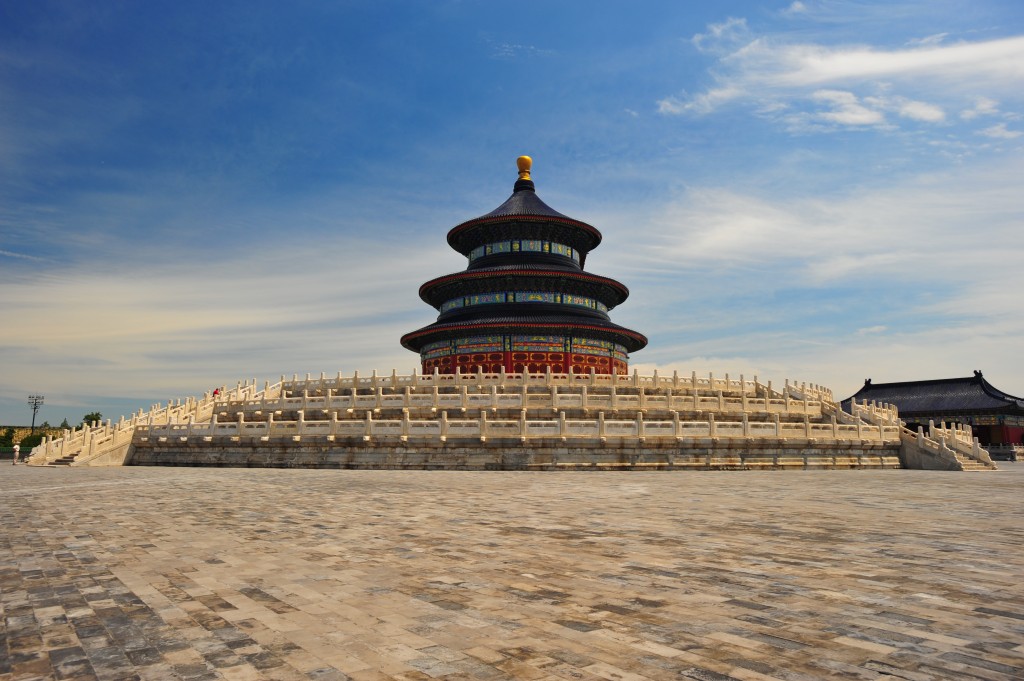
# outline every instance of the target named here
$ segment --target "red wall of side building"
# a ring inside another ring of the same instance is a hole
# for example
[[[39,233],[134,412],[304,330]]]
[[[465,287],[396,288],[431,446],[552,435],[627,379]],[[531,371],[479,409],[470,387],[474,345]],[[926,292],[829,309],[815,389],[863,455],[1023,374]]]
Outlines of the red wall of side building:
[[[1024,427],[1003,425],[992,428],[992,444],[1024,444]]]

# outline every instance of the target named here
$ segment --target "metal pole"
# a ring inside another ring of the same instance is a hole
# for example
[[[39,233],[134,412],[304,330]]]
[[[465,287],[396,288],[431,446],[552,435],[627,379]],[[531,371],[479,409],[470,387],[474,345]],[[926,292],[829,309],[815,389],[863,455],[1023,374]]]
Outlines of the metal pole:
[[[44,395],[29,395],[28,400],[28,404],[32,409],[32,418],[31,433],[34,434],[35,423],[37,412],[44,402]]]

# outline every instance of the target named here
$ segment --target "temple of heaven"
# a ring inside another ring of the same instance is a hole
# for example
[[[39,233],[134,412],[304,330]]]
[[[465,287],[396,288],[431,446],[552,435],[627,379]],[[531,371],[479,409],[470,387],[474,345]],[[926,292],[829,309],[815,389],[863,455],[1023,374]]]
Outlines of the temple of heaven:
[[[468,258],[467,270],[432,279],[419,287],[420,298],[440,312],[434,323],[401,337],[402,346],[420,354],[423,373],[531,373],[628,374],[628,354],[644,348],[648,341],[644,335],[611,322],[608,312],[628,298],[628,289],[618,281],[583,271],[588,253],[599,245],[603,236],[595,227],[555,211],[538,198],[530,175],[532,162],[527,155],[517,159],[519,174],[512,195],[493,211],[455,226],[447,234],[448,245]]]

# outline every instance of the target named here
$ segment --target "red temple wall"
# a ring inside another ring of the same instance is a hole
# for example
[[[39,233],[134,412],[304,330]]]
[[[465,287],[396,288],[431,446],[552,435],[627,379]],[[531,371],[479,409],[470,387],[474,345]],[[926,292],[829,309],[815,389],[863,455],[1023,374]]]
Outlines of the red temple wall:
[[[570,368],[574,374],[589,374],[592,370],[598,374],[628,374],[628,363],[618,358],[573,352],[483,352],[450,355],[422,361],[422,369],[425,374],[433,373],[436,368],[441,374],[455,374],[456,366],[461,374],[477,373],[478,369],[486,373],[499,373],[503,367],[507,373],[544,373],[549,366],[552,373],[570,373]]]

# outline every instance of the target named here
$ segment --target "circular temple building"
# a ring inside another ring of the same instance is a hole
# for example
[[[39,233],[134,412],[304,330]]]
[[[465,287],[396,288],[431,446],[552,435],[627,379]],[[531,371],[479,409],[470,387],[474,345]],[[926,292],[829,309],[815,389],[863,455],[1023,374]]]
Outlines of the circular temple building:
[[[643,349],[648,342],[644,335],[612,323],[608,312],[628,298],[628,289],[616,280],[584,272],[587,254],[601,243],[602,235],[595,227],[552,210],[537,195],[530,176],[531,158],[524,156],[518,159],[519,178],[510,197],[490,213],[455,226],[447,234],[448,245],[468,258],[468,269],[428,281],[420,287],[419,296],[440,312],[435,323],[402,336],[401,345],[420,354],[423,373],[509,372],[626,374],[628,369],[628,353]]]

